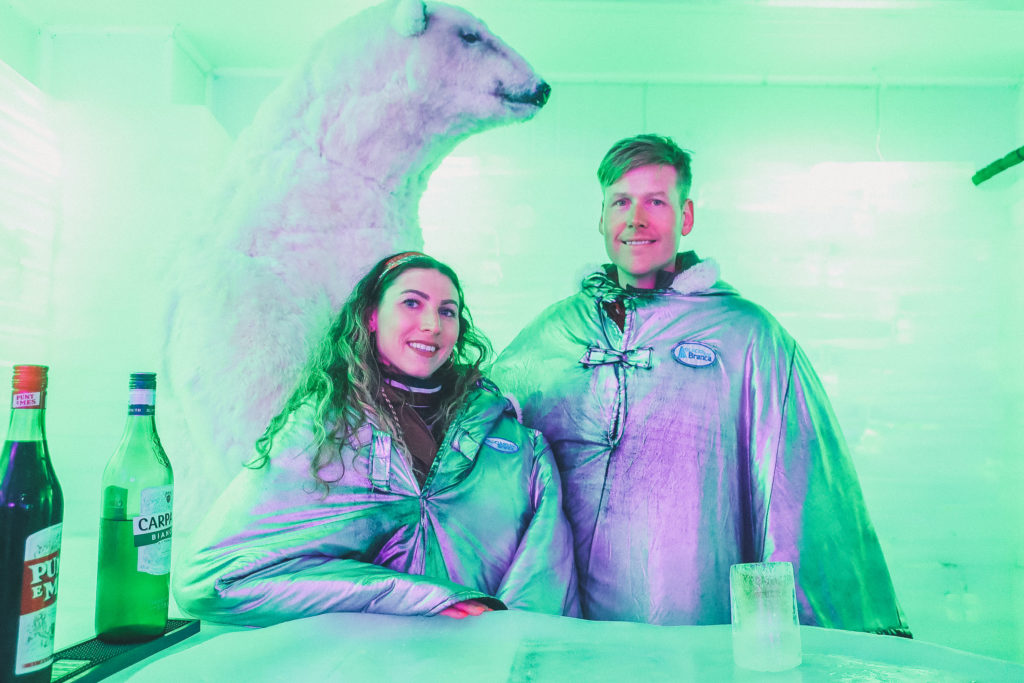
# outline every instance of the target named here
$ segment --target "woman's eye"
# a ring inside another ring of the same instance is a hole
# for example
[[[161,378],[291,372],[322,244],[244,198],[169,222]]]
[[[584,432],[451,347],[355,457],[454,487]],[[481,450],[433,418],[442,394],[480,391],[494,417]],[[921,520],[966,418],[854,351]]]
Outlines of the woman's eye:
[[[442,308],[440,311],[441,315],[447,317],[454,318],[458,315],[456,310],[451,308]]]
[[[402,300],[402,304],[407,307],[414,308],[418,307],[420,303],[417,299],[408,299]]]

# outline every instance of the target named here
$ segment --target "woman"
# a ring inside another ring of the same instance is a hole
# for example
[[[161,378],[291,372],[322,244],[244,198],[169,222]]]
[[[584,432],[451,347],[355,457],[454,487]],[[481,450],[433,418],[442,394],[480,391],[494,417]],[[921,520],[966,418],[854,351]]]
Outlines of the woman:
[[[562,511],[559,475],[543,436],[518,424],[507,402],[479,372],[490,345],[473,327],[456,274],[447,266],[417,251],[384,258],[359,282],[304,371],[298,387],[257,444],[257,458],[236,477],[199,526],[173,575],[174,597],[184,610],[208,620],[260,626],[325,612],[359,611],[406,615],[444,615],[460,618],[492,609],[519,608],[555,614],[578,614],[570,532]]]

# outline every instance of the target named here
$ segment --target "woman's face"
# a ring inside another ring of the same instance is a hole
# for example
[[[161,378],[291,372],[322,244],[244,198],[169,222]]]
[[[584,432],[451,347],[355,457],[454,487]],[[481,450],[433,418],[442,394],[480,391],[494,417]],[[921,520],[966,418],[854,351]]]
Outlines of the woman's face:
[[[412,268],[399,274],[383,294],[379,306],[372,311],[369,322],[370,330],[376,333],[376,348],[381,363],[413,377],[427,378],[446,362],[450,356],[459,334],[459,297],[453,282],[439,271],[425,268]]]

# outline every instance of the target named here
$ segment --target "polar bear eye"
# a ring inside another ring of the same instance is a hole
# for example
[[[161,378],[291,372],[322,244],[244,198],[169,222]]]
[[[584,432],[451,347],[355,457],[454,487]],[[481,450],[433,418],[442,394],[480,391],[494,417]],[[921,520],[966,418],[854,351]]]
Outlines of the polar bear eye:
[[[473,44],[479,42],[481,39],[479,33],[461,30],[460,29],[459,36],[464,43],[469,44]]]

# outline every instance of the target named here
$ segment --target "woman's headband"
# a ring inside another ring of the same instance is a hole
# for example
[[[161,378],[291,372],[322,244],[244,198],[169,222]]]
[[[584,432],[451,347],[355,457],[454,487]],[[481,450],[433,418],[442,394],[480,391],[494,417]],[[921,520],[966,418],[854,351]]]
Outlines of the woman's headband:
[[[414,251],[409,251],[397,254],[386,261],[383,268],[377,280],[378,285],[385,275],[401,264],[417,258],[432,258],[422,252]]]

